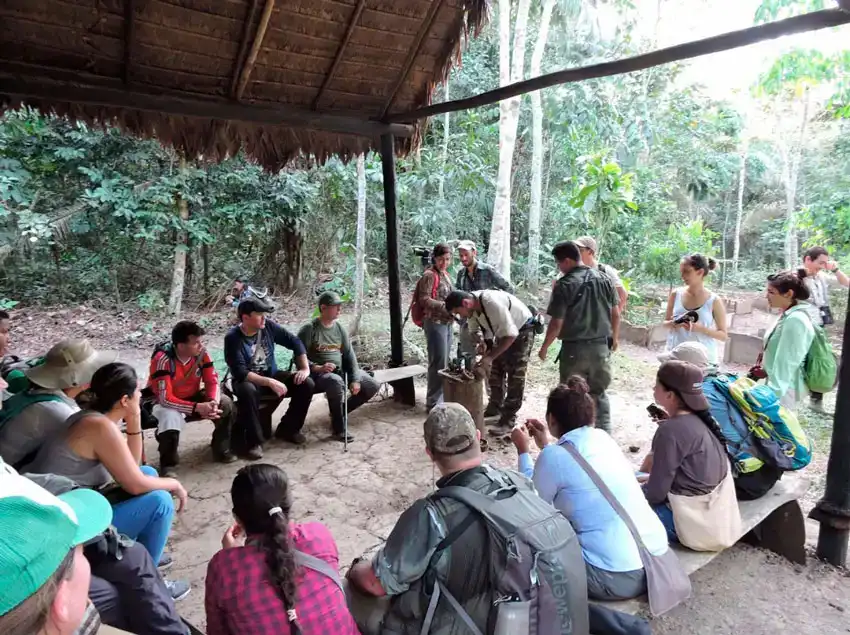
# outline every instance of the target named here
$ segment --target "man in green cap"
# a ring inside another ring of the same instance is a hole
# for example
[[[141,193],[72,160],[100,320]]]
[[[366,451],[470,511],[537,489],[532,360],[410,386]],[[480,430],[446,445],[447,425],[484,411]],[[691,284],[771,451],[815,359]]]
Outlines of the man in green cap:
[[[101,534],[112,521],[112,508],[105,498],[94,490],[82,489],[72,491],[57,497],[29,480],[0,465],[0,632],[4,635],[73,635],[86,619],[91,572],[81,545]]]
[[[319,316],[302,327],[297,336],[306,348],[312,379],[315,385],[315,393],[325,392],[330,412],[333,438],[340,441],[345,441],[344,409],[345,391],[349,390],[351,395],[348,399],[347,412],[351,412],[370,400],[378,391],[380,386],[372,377],[360,369],[346,330],[339,321],[342,301],[337,293],[330,291],[323,293],[318,300]],[[347,441],[352,441],[353,437],[349,434]]]

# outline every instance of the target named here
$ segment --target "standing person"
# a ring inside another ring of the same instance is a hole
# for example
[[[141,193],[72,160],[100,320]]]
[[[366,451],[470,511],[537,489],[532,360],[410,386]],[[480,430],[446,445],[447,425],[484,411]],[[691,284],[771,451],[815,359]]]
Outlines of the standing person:
[[[445,304],[447,311],[467,320],[470,333],[493,343],[478,363],[485,368],[490,367],[489,377],[490,399],[485,414],[500,415],[498,426],[510,429],[516,422],[516,415],[522,405],[528,365],[534,341],[534,317],[528,307],[516,297],[504,291],[481,291],[469,293],[455,290],[447,297]]]
[[[829,303],[829,282],[826,272],[832,272],[840,285],[844,287],[850,286],[850,278],[840,270],[838,263],[830,259],[828,251],[822,247],[817,246],[809,249],[804,253],[803,264],[807,274],[804,280],[810,294],[808,311],[816,325],[827,326],[833,324],[834,320]],[[822,408],[823,393],[811,392],[810,397],[813,406],[817,409]]]
[[[783,271],[768,277],[767,296],[770,307],[780,309],[782,313],[778,320],[764,336],[764,349],[761,363],[766,376],[766,382],[785,406],[793,410],[796,406],[797,402],[806,392],[803,369],[807,355],[815,337],[815,328],[810,305],[807,301],[810,296],[809,288],[806,284],[807,273],[805,269],[794,271]]]
[[[667,350],[671,350],[681,343],[688,341],[696,341],[702,343],[708,351],[710,364],[718,364],[718,341],[727,341],[726,310],[722,299],[705,287],[705,279],[716,267],[716,261],[697,253],[684,257],[680,264],[681,277],[686,286],[675,290],[669,295],[664,325],[670,330],[667,340]]]
[[[451,356],[453,317],[445,308],[444,301],[453,288],[448,272],[452,259],[452,251],[448,244],[438,243],[432,251],[432,267],[428,268],[417,283],[416,292],[417,302],[424,315],[423,326],[427,340],[428,365],[426,406],[429,410],[443,401],[443,388],[442,379],[438,373],[447,367]]]
[[[475,243],[470,240],[461,240],[457,246],[458,253],[462,266],[456,277],[456,289],[468,292],[490,290],[499,290],[513,294],[515,290],[513,285],[509,282],[493,267],[479,260]],[[475,348],[466,321],[462,321],[459,335],[461,353],[474,353]],[[498,412],[491,412],[488,416],[495,416]]]
[[[271,417],[277,406],[288,394],[291,398],[289,407],[276,428],[275,437],[301,446],[307,441],[301,430],[304,424],[314,390],[304,345],[293,333],[265,317],[273,309],[261,299],[249,298],[240,302],[237,311],[241,323],[226,334],[224,344],[225,359],[233,378],[233,391],[237,399],[237,413],[233,438],[248,460],[257,460],[263,457],[262,445],[271,432]],[[278,370],[275,355],[275,344],[291,349],[297,369],[295,373]],[[261,410],[262,399],[271,399],[273,403]]]
[[[549,348],[556,338],[561,340],[561,350],[558,357],[560,382],[565,383],[573,374],[585,378],[596,403],[597,426],[611,433],[610,406],[606,392],[611,382],[610,353],[618,348],[620,318],[617,295],[609,278],[597,270],[583,264],[579,248],[574,242],[567,241],[555,244],[552,254],[563,276],[556,281],[547,312],[551,318],[538,357],[545,362]]]
[[[299,558],[305,555],[338,576],[339,558],[337,546],[328,528],[318,522],[304,523],[291,522],[291,487],[286,475],[280,468],[267,464],[256,464],[241,468],[232,482],[231,495],[235,522],[222,537],[222,549],[208,562],[205,602],[208,635],[265,635],[273,633],[281,635],[313,634],[359,635],[342,590],[328,574],[316,570]]]
[[[628,527],[582,467],[564,447],[569,444],[589,463],[628,514],[651,553],[661,556],[668,550],[668,542],[664,527],[643,496],[631,465],[615,441],[608,434],[594,427],[595,404],[584,378],[572,376],[566,385],[559,385],[549,393],[545,423],[531,418],[527,423],[528,429],[519,426],[510,434],[518,452],[519,472],[532,479],[541,498],[554,506],[568,519],[575,530],[582,547],[586,568],[589,598],[597,600],[622,600],[636,597],[647,592],[646,574],[637,545]],[[542,450],[534,464],[529,454],[531,435]],[[557,443],[551,443],[550,431]]]
[[[158,347],[151,360],[149,386],[157,400],[151,412],[158,420],[157,437],[160,455],[160,469],[164,476],[171,476],[179,461],[178,448],[180,435],[186,422],[197,421],[205,419],[212,421],[215,427],[211,443],[214,461],[230,463],[236,460],[230,448],[230,436],[235,413],[232,400],[221,393],[218,376],[202,340],[205,330],[193,321],[180,321],[173,327],[170,344]]]
[[[338,294],[329,291],[322,294],[318,301],[320,315],[299,330],[298,337],[306,347],[312,379],[317,393],[323,391],[326,395],[330,413],[333,438],[342,442],[346,441],[344,419],[344,405],[349,414],[368,401],[378,392],[380,385],[369,375],[360,369],[347,332],[339,321],[342,302]],[[352,394],[344,404],[346,390]],[[348,434],[347,441],[353,441],[353,436]]]
[[[88,617],[88,597],[91,575],[89,564],[83,553],[83,544],[100,535],[111,522],[112,512],[108,503],[99,493],[84,489],[72,491],[56,497],[26,478],[0,468],[0,632],[4,635],[75,635]]]
[[[608,277],[615,289],[619,300],[618,310],[621,316],[624,316],[628,298],[628,294],[617,270],[612,266],[600,263],[597,259],[598,247],[596,240],[589,236],[583,236],[574,241],[579,248],[583,264],[589,267],[598,269],[602,273]]]

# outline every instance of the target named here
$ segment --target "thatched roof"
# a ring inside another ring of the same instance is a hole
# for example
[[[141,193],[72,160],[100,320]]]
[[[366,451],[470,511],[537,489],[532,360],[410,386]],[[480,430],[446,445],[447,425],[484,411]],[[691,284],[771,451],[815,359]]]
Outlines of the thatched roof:
[[[0,5],[0,108],[15,107],[22,102],[40,109],[100,124],[115,124],[132,133],[156,137],[191,156],[222,158],[241,149],[272,170],[303,153],[321,160],[335,154],[346,158],[378,146],[378,135],[389,131],[398,135],[397,150],[407,152],[418,143],[420,127],[379,123],[385,116],[428,105],[434,89],[457,59],[465,37],[486,20],[487,0],[1,0]]]

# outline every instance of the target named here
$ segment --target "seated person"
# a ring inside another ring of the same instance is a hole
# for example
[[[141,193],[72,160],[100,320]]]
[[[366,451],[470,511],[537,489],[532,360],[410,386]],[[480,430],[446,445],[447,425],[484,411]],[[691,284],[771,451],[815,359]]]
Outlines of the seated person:
[[[528,430],[518,427],[511,433],[519,455],[519,471],[533,480],[538,493],[545,501],[553,505],[568,519],[578,535],[586,565],[588,596],[596,600],[623,600],[640,596],[647,592],[647,581],[638,547],[628,527],[584,470],[562,446],[568,443],[579,452],[597,473],[626,511],[639,531],[645,545],[654,555],[662,555],[669,547],[664,527],[647,503],[635,478],[633,468],[616,443],[607,433],[594,427],[595,403],[584,378],[572,375],[567,383],[552,390],[548,398],[546,423],[535,420],[527,421]],[[542,450],[534,465],[528,453],[530,442],[529,432]],[[558,441],[552,445],[549,433]]]
[[[233,392],[237,399],[237,414],[233,438],[248,460],[262,459],[262,445],[270,435],[272,415],[277,406],[287,395],[291,397],[290,403],[275,432],[277,438],[299,445],[305,444],[306,439],[301,432],[314,390],[314,383],[310,377],[306,351],[301,341],[287,329],[266,318],[272,307],[261,299],[251,298],[241,301],[238,308],[240,324],[232,328],[225,337],[224,346],[225,359],[233,378]],[[297,372],[278,371],[275,355],[275,343],[292,350]],[[261,413],[261,399],[270,401]]]
[[[331,419],[333,438],[340,441],[345,441],[343,415],[345,391],[350,390],[351,396],[347,401],[347,412],[352,412],[371,399],[378,391],[380,386],[371,376],[359,369],[356,357],[345,329],[338,320],[342,302],[337,293],[325,291],[318,300],[320,315],[299,330],[298,337],[306,347],[311,373],[316,392],[324,392],[327,397]],[[353,437],[349,434],[348,441],[352,441]],[[347,378],[347,387],[343,377]]]
[[[654,393],[655,403],[663,409],[667,417],[661,420],[652,442],[653,459],[649,476],[643,487],[646,498],[664,525],[671,542],[680,541],[669,496],[673,495],[685,498],[702,496],[714,492],[731,474],[731,467],[725,449],[725,439],[709,410],[709,404],[701,389],[703,374],[700,369],[690,363],[673,360],[663,363],[658,371]],[[724,531],[725,519],[715,518],[713,509],[708,508],[701,522],[707,533]],[[720,501],[725,504],[734,502],[734,515],[739,515],[732,488],[732,501]]]
[[[339,567],[338,549],[330,532],[324,525],[315,522],[299,524],[290,521],[291,501],[290,486],[286,474],[275,465],[257,464],[240,469],[232,484],[231,493],[235,523],[227,529],[222,540],[223,549],[213,556],[207,568],[205,603],[208,635],[313,634],[360,635],[346,604],[345,594],[332,578],[297,559],[298,552],[317,559],[335,574]]]
[[[137,376],[133,368],[124,363],[111,363],[98,370],[92,378],[91,389],[93,396],[92,409],[78,412],[70,417],[67,430],[44,444],[26,471],[38,474],[53,474],[69,478],[80,486],[102,491],[113,502],[113,523],[117,530],[146,547],[154,562],[160,563],[171,526],[175,508],[172,493],[179,501],[178,511],[182,511],[188,495],[180,482],[172,478],[160,478],[152,467],[140,465],[142,450],[142,435],[139,410],[140,393]],[[118,425],[123,420],[126,425],[126,441]]]
[[[459,635],[471,632],[467,620],[483,633],[492,633],[499,607],[501,574],[506,552],[492,544],[497,538],[482,515],[454,498],[433,495],[417,501],[402,514],[384,545],[371,562],[355,561],[348,573],[351,611],[364,634],[411,634],[425,632]],[[560,530],[564,534],[551,536],[564,547],[558,553],[562,569],[559,600],[544,604],[552,613],[542,616],[538,607],[537,618],[572,622],[574,634],[587,633],[587,595],[583,572],[578,581],[570,579],[570,563],[581,558],[578,542],[568,523],[559,523],[561,516],[548,506],[540,505],[530,481],[515,472],[483,465],[480,447],[480,434],[470,413],[458,403],[442,403],[432,409],[424,424],[426,452],[442,475],[436,484],[437,488],[465,488],[484,494],[491,502],[496,492],[512,490],[517,499],[515,505],[527,514],[550,513],[546,522],[553,534]],[[442,594],[435,606],[431,606],[436,581]],[[425,624],[426,614],[432,618],[430,625]],[[383,602],[385,596],[393,597],[391,602]],[[449,593],[456,600],[447,602]]]
[[[250,285],[247,276],[240,276],[234,280],[230,294],[226,298],[227,303],[234,307],[238,307],[239,303],[243,300],[252,297],[256,297],[263,300],[267,294],[266,290],[259,290]]]
[[[97,613],[90,610],[87,597],[91,578],[89,565],[83,553],[83,544],[101,534],[109,525],[112,515],[109,503],[99,494],[90,490],[77,490],[56,497],[26,478],[0,466],[0,632],[4,635],[73,635],[78,632],[92,632],[97,621]],[[83,626],[87,619],[94,622]]]
[[[0,416],[0,457],[11,466],[18,468],[33,458],[43,443],[65,431],[69,417],[80,409],[75,400],[83,391],[87,390],[94,372],[117,357],[116,353],[96,352],[87,339],[66,339],[58,343],[49,350],[42,364],[26,369],[25,374],[31,385],[28,389],[4,401]]]
[[[229,397],[221,393],[218,377],[212,361],[203,344],[204,329],[193,321],[180,321],[173,327],[171,342],[155,352],[151,360],[149,386],[157,399],[151,413],[158,419],[157,437],[160,455],[160,472],[169,477],[179,460],[178,452],[179,436],[186,422],[208,419],[213,422],[215,429],[212,438],[212,451],[214,460],[225,463],[230,463],[236,460],[230,449],[230,437],[235,410]]]

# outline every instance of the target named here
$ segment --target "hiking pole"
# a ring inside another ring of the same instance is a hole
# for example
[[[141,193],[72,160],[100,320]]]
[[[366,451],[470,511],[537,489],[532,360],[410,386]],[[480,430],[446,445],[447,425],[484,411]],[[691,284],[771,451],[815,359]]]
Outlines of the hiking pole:
[[[343,372],[344,382],[344,404],[343,402],[344,410],[343,416],[344,430],[344,452],[348,452],[348,403],[347,405],[349,388],[348,384],[347,373]]]

